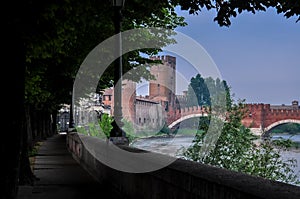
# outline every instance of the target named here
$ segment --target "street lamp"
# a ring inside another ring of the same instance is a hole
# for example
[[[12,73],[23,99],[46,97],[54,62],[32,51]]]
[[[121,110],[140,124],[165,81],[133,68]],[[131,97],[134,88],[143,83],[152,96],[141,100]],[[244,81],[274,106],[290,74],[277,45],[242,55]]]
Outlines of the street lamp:
[[[120,10],[124,7],[125,1],[126,0],[112,0],[112,5],[116,8],[120,9]]]
[[[118,57],[117,58],[114,63],[114,117],[113,128],[110,133],[110,139],[113,143],[118,144],[126,144],[128,143],[126,137],[125,138],[125,133],[122,129],[123,124],[122,121],[123,116],[122,115],[122,44],[121,31],[122,19],[123,17],[121,12],[124,6],[125,0],[112,0],[112,4],[114,8],[114,22],[115,34],[117,34],[115,41],[116,50],[115,51],[115,57]],[[118,84],[116,83],[119,82]]]
[[[69,125],[68,132],[72,132],[74,129],[74,124],[73,111],[73,107],[72,96],[73,98],[72,92],[69,92],[69,94],[71,98],[70,106],[69,111]]]

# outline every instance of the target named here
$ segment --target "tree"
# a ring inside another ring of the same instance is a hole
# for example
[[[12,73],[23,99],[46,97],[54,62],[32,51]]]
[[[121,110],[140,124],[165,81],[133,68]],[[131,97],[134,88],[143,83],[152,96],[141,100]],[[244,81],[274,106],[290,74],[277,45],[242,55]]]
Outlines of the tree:
[[[6,191],[0,194],[6,198],[16,198],[18,183],[31,183],[34,179],[28,163],[28,151],[33,144],[35,140],[44,139],[55,133],[56,113],[63,103],[70,104],[71,98],[70,93],[72,89],[74,77],[80,65],[88,52],[96,45],[112,35],[114,31],[112,19],[113,11],[109,1],[95,1],[91,0],[85,1],[66,0],[60,1],[23,1],[9,1],[3,16],[3,28],[5,29],[3,50],[6,51],[3,60],[10,59],[7,76],[11,77],[11,84],[3,83],[7,88],[3,90],[7,93],[14,92],[5,104],[12,104],[12,109],[6,114],[9,119],[5,124],[7,135],[6,142],[2,146],[1,151],[7,162],[7,166],[1,176],[1,182]],[[157,1],[148,3],[137,1],[128,1],[124,11],[125,19],[123,23],[124,30],[139,27],[165,27],[174,28],[180,25],[184,25],[183,18],[177,16],[172,5],[165,1]],[[139,58],[137,52],[131,52],[126,60],[146,61]],[[156,53],[159,49],[143,49],[146,54]],[[105,74],[106,79],[111,79],[111,70]],[[132,65],[124,64],[126,73]],[[22,173],[23,177],[19,178],[20,167],[24,168]],[[109,81],[102,81],[102,85],[107,85]]]
[[[16,194],[18,189],[19,170],[22,144],[22,136],[24,132],[24,80],[25,66],[24,62],[25,53],[21,38],[14,26],[8,23],[3,23],[2,40],[1,44],[2,50],[2,60],[7,60],[7,66],[4,73],[7,78],[2,78],[1,88],[2,96],[2,102],[5,108],[3,111],[5,116],[2,122],[2,136],[1,150],[2,166],[0,177],[2,190],[0,194],[2,198],[16,198]],[[16,10],[11,10],[13,15],[18,9],[17,7]],[[12,7],[12,5],[8,5],[8,9]]]
[[[113,127],[111,123],[113,122],[113,118],[106,113],[103,113],[100,118],[99,120],[99,124],[102,131],[108,139],[110,135],[109,134],[111,130]]]
[[[213,19],[221,26],[231,26],[231,17],[236,17],[243,12],[251,12],[254,14],[259,11],[267,11],[267,9],[272,8],[276,9],[278,14],[283,14],[284,17],[289,18],[293,16],[299,17],[296,22],[300,21],[300,6],[299,2],[292,0],[273,0],[275,1],[249,0],[240,1],[238,0],[198,0],[194,1],[176,0],[171,0],[172,4],[180,6],[182,10],[188,10],[190,14],[194,14],[198,15],[205,7],[208,11],[214,9],[216,12],[216,17]]]
[[[197,76],[191,78],[191,82],[188,87],[187,98],[187,106],[191,107],[192,106],[200,106],[207,105],[207,106],[211,105],[210,96],[209,90],[205,82],[204,78],[202,78],[200,74],[195,75]]]
[[[212,104],[216,105],[217,104],[221,104],[221,102],[226,101],[226,106],[230,106],[230,95],[229,88],[225,80],[222,80],[222,81],[218,78],[214,79],[210,77],[206,78],[204,78],[199,74],[195,75],[197,76],[191,78],[191,81],[188,87],[187,98],[187,106],[191,107],[192,106],[211,106]]]
[[[215,125],[207,122],[198,126],[204,132],[201,134],[197,134],[193,145],[182,151],[182,158],[231,170],[245,173],[269,179],[293,184],[300,183],[293,171],[293,167],[297,166],[295,158],[284,161],[281,156],[281,151],[286,150],[289,145],[290,147],[290,140],[273,143],[271,141],[267,140],[258,145],[253,141],[258,138],[252,134],[249,128],[242,125],[241,121],[246,111],[244,101],[240,101],[235,104],[233,103],[227,115],[227,118],[221,131],[221,133],[215,145],[211,147],[212,149],[208,151],[207,155],[201,154],[204,141],[207,134],[209,125]]]

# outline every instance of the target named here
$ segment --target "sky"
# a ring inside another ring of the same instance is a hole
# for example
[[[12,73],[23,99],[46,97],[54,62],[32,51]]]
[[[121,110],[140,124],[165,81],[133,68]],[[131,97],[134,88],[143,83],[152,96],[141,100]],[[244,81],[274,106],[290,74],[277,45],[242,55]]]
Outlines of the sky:
[[[300,22],[296,23],[296,18],[287,18],[271,9],[266,12],[261,12],[254,14],[250,13],[246,13],[239,15],[231,20],[232,23],[230,27],[220,27],[213,19],[215,15],[215,11],[204,11],[196,15],[190,15],[185,11],[177,10],[178,15],[184,16],[188,25],[184,27],[179,27],[174,30],[190,37],[199,43],[213,60],[217,67],[223,79],[226,80],[231,89],[235,99],[245,99],[247,103],[267,103],[276,105],[281,104],[289,105],[294,100],[300,100]],[[179,58],[177,62],[178,73],[182,74],[187,78],[191,77],[192,66]]]

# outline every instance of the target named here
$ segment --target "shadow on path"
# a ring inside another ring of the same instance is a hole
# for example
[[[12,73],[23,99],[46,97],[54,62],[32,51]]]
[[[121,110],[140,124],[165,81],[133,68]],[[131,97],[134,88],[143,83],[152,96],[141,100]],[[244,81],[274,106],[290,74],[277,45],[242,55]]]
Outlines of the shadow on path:
[[[35,160],[34,169],[34,174],[39,180],[32,186],[19,186],[18,199],[95,199],[108,198],[111,199],[118,199],[123,198],[117,191],[105,185],[99,183],[91,176],[73,159],[66,146],[66,135],[61,134],[57,134],[44,141],[40,147]]]

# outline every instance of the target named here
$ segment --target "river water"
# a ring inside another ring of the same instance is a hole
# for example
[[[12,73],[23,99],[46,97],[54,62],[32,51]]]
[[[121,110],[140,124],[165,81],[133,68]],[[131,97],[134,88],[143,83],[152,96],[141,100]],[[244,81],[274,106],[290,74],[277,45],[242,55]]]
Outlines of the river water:
[[[167,137],[158,137],[142,138],[135,141],[130,146],[134,147],[163,154],[169,155],[175,157],[177,157],[178,153],[182,147],[186,148],[190,146],[192,146],[192,142],[194,138],[193,136],[178,136],[173,138]],[[299,181],[300,179],[300,149],[290,149],[290,150],[283,152],[282,153],[282,158],[285,160],[293,158],[297,161],[297,165],[294,169],[295,173],[299,174],[298,175]],[[300,134],[295,135],[291,137],[290,136],[292,135],[281,134],[277,134],[272,136],[272,139],[277,139],[281,138],[286,139],[291,139],[292,141],[300,143]]]

